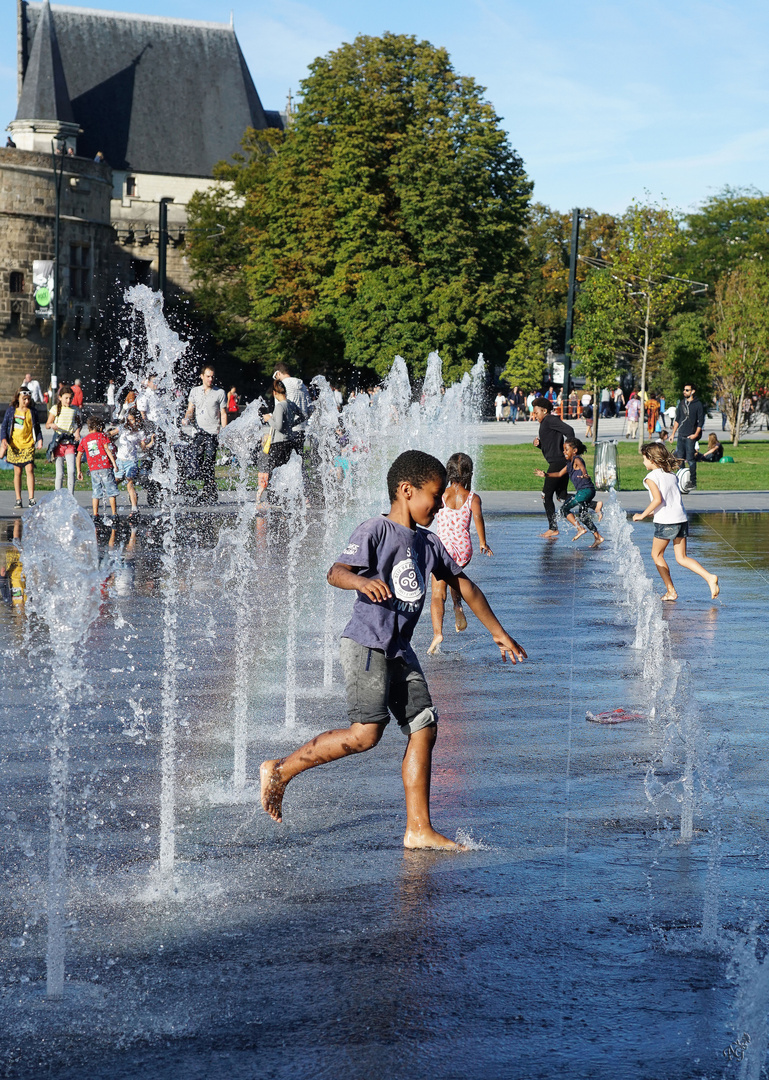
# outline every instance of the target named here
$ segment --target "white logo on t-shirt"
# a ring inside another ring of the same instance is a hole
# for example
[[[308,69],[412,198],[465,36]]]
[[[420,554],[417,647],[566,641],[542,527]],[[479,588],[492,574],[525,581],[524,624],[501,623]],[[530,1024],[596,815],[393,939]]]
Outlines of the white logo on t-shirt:
[[[342,553],[344,555],[353,555],[357,553],[359,549],[359,545],[354,543],[349,543]]]
[[[410,548],[406,553],[407,557],[394,565],[392,572],[392,585],[395,595],[398,599],[407,603],[416,603],[424,596],[425,590],[424,581],[418,567],[411,557]]]

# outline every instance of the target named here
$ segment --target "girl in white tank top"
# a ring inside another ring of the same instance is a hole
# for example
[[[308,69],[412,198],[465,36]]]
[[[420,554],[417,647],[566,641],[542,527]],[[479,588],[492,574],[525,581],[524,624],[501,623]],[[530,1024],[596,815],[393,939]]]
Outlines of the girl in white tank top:
[[[687,554],[688,519],[684,508],[676,474],[679,463],[662,443],[645,443],[640,450],[647,473],[644,484],[650,496],[649,506],[641,513],[633,515],[633,521],[642,521],[653,515],[655,529],[652,547],[652,558],[666,587],[666,593],[661,597],[665,601],[675,601],[678,595],[671,578],[669,566],[664,557],[664,553],[670,541],[673,541],[675,558],[678,563],[703,578],[708,584],[713,600],[717,597],[720,590],[717,576],[706,571],[701,564]]]

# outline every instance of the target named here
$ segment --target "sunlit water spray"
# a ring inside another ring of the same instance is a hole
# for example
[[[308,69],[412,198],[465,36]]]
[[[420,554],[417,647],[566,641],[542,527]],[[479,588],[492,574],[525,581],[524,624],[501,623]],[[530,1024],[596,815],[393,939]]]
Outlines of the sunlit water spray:
[[[136,286],[126,291],[126,299],[133,309],[135,318],[142,318],[146,344],[146,355],[134,345],[126,362],[125,377],[139,387],[150,376],[154,377],[156,398],[156,441],[151,474],[161,491],[163,590],[163,634],[164,656],[161,701],[162,723],[161,752],[160,830],[157,886],[161,892],[172,891],[175,856],[176,776],[176,739],[178,719],[178,667],[180,662],[178,641],[179,579],[177,560],[177,497],[179,474],[177,451],[179,436],[175,414],[177,369],[189,346],[168,324],[163,313],[163,297],[144,286]]]
[[[219,442],[231,451],[235,459],[236,483],[235,488],[238,505],[238,511],[234,528],[222,529],[216,553],[228,594],[233,597],[235,608],[235,673],[232,699],[233,707],[233,763],[232,786],[234,793],[242,793],[245,787],[247,768],[249,676],[252,660],[250,628],[254,610],[256,566],[252,556],[250,542],[256,510],[254,498],[248,490],[248,470],[252,451],[261,435],[262,423],[259,410],[262,403],[260,399],[249,404],[244,412],[224,429]]]
[[[67,643],[68,652],[64,663],[56,663],[52,684],[55,688],[56,708],[51,718],[48,889],[47,899],[48,929],[46,969],[48,999],[58,1000],[63,996],[66,952],[65,929],[67,901],[67,856],[66,827],[69,774],[69,741],[70,711],[85,681],[81,648],[91,625],[98,617],[104,572],[100,567],[93,523],[65,488],[41,499],[39,509],[26,522],[22,549],[28,607],[48,626],[52,651],[61,643]]]

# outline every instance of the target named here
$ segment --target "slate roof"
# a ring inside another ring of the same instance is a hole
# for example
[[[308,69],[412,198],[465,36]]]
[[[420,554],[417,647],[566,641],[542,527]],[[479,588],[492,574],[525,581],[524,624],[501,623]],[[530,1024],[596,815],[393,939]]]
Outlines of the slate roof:
[[[52,22],[49,3],[45,2],[39,17],[40,33],[35,35],[15,119],[34,120],[57,120],[73,123],[74,119],[55,29]]]
[[[78,155],[92,157],[101,149],[112,168],[171,175],[205,177],[212,175],[213,165],[238,151],[245,129],[280,125],[276,113],[265,114],[232,26],[55,5],[50,10],[73,117],[84,132],[78,139]],[[45,4],[22,1],[19,32],[24,79],[19,108],[27,93],[28,76],[33,77],[39,29],[45,31]]]

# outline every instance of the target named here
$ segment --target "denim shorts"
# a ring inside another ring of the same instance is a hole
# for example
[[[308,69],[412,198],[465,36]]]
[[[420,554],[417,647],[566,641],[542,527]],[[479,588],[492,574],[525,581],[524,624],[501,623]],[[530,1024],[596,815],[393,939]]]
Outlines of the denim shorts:
[[[655,523],[654,528],[654,539],[674,540],[678,538],[685,538],[689,536],[688,525],[688,521],[669,524]]]
[[[415,657],[410,661],[400,658],[388,659],[382,650],[367,647],[343,636],[340,646],[340,659],[345,676],[348,711],[350,723],[387,725],[392,713],[404,734],[409,735],[424,728],[437,725],[437,717],[423,673]]]
[[[116,462],[115,481],[120,482],[130,480],[134,481],[138,479],[138,463],[132,460],[116,458]]]
[[[102,469],[92,470],[90,474],[92,486],[92,494],[94,499],[100,499],[118,496],[118,490],[114,475],[112,468],[107,469]]]

